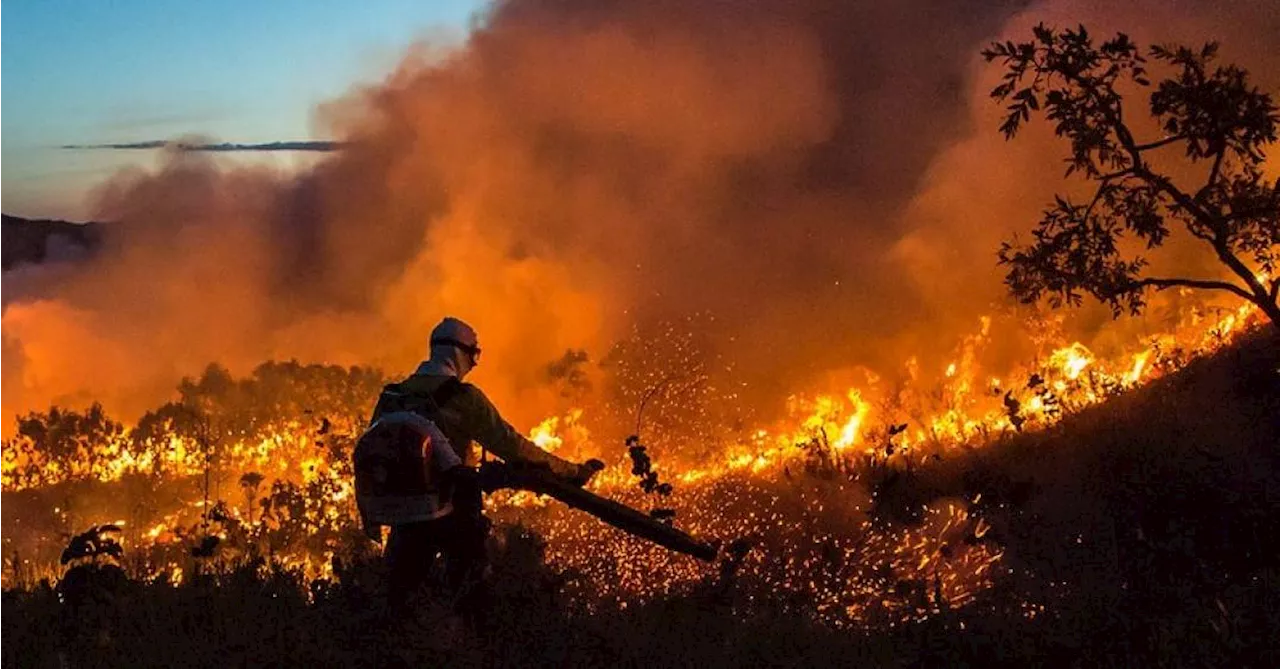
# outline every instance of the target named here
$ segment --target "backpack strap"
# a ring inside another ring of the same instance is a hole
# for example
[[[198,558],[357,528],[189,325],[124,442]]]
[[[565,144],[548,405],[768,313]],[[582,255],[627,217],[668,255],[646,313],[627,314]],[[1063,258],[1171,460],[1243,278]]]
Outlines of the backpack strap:
[[[428,406],[437,412],[463,391],[464,387],[463,383],[455,377],[449,377],[427,397],[429,403]],[[481,462],[488,461],[488,453],[486,448],[481,443]]]
[[[445,406],[462,391],[464,385],[456,378],[450,377],[429,393],[416,393],[405,389],[403,384],[396,384],[395,391],[401,394],[402,410],[437,415],[441,408]]]
[[[463,385],[461,381],[455,377],[449,377],[429,395],[433,408],[437,410],[445,406],[463,390]]]
[[[414,408],[410,409],[416,411],[418,407],[429,409],[434,416],[439,416],[441,408],[445,406],[453,399],[460,394],[464,387],[461,381],[455,377],[449,377],[430,393],[426,395],[421,395],[414,398]]]
[[[396,411],[407,411],[417,413],[426,417],[438,416],[440,409],[448,404],[464,390],[464,384],[455,377],[449,377],[431,392],[426,394],[414,393],[405,387],[405,382],[392,383],[385,386],[375,408],[370,424],[374,423],[385,413]],[[481,461],[487,460],[487,450],[482,445],[481,454]]]
[[[413,392],[405,386],[404,382],[392,383],[385,386],[376,405],[371,423],[377,420],[382,414],[393,411],[404,411],[419,412],[425,410],[436,412],[455,398],[463,389],[463,385],[456,377],[450,377],[429,394],[421,394]]]

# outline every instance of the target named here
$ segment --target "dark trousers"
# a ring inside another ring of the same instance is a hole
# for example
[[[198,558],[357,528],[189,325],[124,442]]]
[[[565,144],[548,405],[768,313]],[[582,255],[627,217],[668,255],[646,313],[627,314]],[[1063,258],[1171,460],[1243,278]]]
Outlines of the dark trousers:
[[[474,468],[458,467],[447,472],[445,497],[451,500],[454,511],[440,519],[392,527],[385,552],[389,576],[389,609],[394,616],[405,613],[410,600],[424,590],[439,555],[443,560],[443,595],[454,602],[459,612],[474,620],[477,616],[482,619],[489,600],[483,576],[487,563],[486,545],[490,524],[482,513],[482,492]]]
[[[413,597],[424,591],[439,555],[443,560],[443,592],[445,597],[455,600],[460,613],[473,613],[482,603],[484,586],[482,582],[487,560],[485,544],[488,532],[488,520],[477,514],[456,511],[446,517],[436,520],[392,527],[385,552],[389,576],[388,602],[393,612],[404,612]]]

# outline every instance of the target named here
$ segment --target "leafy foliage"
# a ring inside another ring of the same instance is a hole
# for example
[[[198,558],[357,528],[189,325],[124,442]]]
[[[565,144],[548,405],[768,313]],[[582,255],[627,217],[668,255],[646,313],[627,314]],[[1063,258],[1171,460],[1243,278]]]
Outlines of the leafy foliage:
[[[18,421],[18,434],[44,445],[46,452],[54,457],[80,456],[87,459],[93,457],[92,444],[106,441],[124,431],[121,424],[107,417],[101,405],[95,403],[87,411],[79,412],[52,407],[47,414],[32,413]]]
[[[108,557],[117,560],[121,559],[123,555],[123,548],[117,539],[115,535],[121,532],[121,528],[115,525],[108,524],[92,527],[83,533],[73,536],[69,541],[60,558],[60,564],[65,565],[74,561],[86,559],[91,560]]]
[[[315,415],[326,422],[332,418],[360,422],[365,418],[369,397],[375,397],[386,380],[380,372],[369,368],[270,361],[257,366],[248,378],[235,379],[226,368],[210,364],[199,378],[184,378],[178,388],[180,399],[147,416],[155,420],[177,420],[176,426],[191,434],[197,425],[182,421],[185,409],[211,421],[219,438],[240,439],[258,437],[281,423],[305,414]]]
[[[1005,70],[1001,83],[990,92],[993,99],[1008,103],[1000,131],[1011,140],[1034,113],[1041,113],[1070,144],[1066,176],[1078,175],[1097,184],[1093,197],[1083,204],[1058,195],[1039,221],[1029,245],[1006,241],[999,251],[1000,262],[1008,267],[1006,282],[1015,297],[1029,304],[1046,297],[1052,306],[1079,305],[1085,293],[1110,306],[1115,316],[1142,311],[1147,288],[1183,287],[1227,291],[1258,305],[1280,328],[1280,275],[1280,180],[1269,184],[1262,170],[1266,148],[1276,141],[1280,114],[1271,96],[1251,85],[1246,71],[1234,65],[1214,65],[1219,49],[1215,42],[1196,49],[1183,46],[1152,46],[1145,54],[1123,33],[1096,46],[1084,27],[1060,31],[1041,25],[1034,28],[1032,41],[994,43],[981,53],[988,62],[999,61]],[[1199,239],[1231,273],[1231,279],[1148,276],[1145,256],[1126,252],[1125,238],[1133,238],[1149,251],[1161,246],[1174,233]],[[1147,143],[1137,139],[1126,116],[1126,91],[1154,87],[1147,66],[1152,61],[1170,72],[1148,96],[1148,111],[1165,136]],[[1181,145],[1185,161],[1192,166],[1208,164],[1205,182],[1195,191],[1184,189],[1152,160],[1151,152]]]
[[[221,446],[260,439],[307,419],[315,422],[314,440],[318,449],[344,448],[346,439],[367,417],[369,398],[376,397],[386,379],[379,371],[369,368],[270,361],[257,366],[249,377],[236,379],[222,366],[210,365],[199,378],[184,378],[178,388],[180,400],[166,403],[142,416],[131,430],[111,418],[97,402],[83,411],[53,407],[46,412],[34,412],[19,418],[16,433],[3,444],[4,485],[22,488],[66,482],[115,478],[126,473],[141,473],[156,477],[180,475],[207,467],[220,468]],[[117,471],[121,462],[129,462],[130,472]]]
[[[655,494],[662,497],[669,497],[674,490],[671,482],[664,482],[659,479],[658,471],[654,469],[651,457],[647,452],[647,447],[641,443],[638,435],[632,435],[627,438],[625,443],[628,448],[628,455],[632,463],[631,473],[638,478],[638,486],[647,494]],[[676,515],[674,508],[656,507],[650,510],[650,516],[662,522],[669,524],[673,522]]]
[[[457,631],[447,600],[431,598],[401,627],[389,628],[380,608],[386,591],[383,568],[356,529],[351,545],[336,547],[327,539],[312,550],[333,551],[333,573],[314,579],[274,558],[234,553],[256,539],[283,549],[289,541],[310,542],[312,532],[291,530],[292,519],[314,516],[331,489],[286,483],[271,487],[267,530],[251,529],[234,518],[233,508],[219,504],[208,514],[222,540],[210,558],[189,555],[209,535],[185,531],[175,544],[182,554],[148,562],[184,564],[186,577],[128,578],[106,558],[71,568],[58,584],[4,590],[6,662],[18,666],[387,666],[396,660],[413,666],[670,665],[673,661],[710,666],[843,666],[854,656],[893,666],[1026,666],[1050,657],[1070,666],[1266,666],[1279,631],[1280,563],[1270,545],[1278,511],[1267,491],[1276,489],[1273,444],[1280,389],[1275,336],[1194,363],[1188,372],[1095,409],[1071,415],[1060,430],[1037,432],[994,444],[909,481],[919,504],[936,498],[966,497],[983,520],[941,529],[933,560],[952,560],[965,545],[997,538],[1008,554],[997,585],[967,606],[953,606],[940,592],[936,573],[904,579],[875,561],[850,561],[829,539],[811,545],[802,562],[842,583],[868,583],[878,597],[905,601],[920,617],[856,630],[832,629],[798,614],[819,605],[808,588],[790,586],[784,575],[805,567],[777,550],[777,539],[762,535],[731,541],[703,588],[665,593],[652,601],[576,608],[564,594],[578,576],[548,567],[545,542],[523,527],[499,533],[493,560],[494,604],[484,632]],[[849,523],[852,504],[819,477],[798,478],[779,485],[795,501],[819,493],[827,507],[801,520],[816,533],[825,523]],[[1055,383],[1051,376],[1038,378],[1028,392]],[[885,575],[872,581],[853,577],[866,571]],[[774,567],[762,572],[751,567],[772,558]]]

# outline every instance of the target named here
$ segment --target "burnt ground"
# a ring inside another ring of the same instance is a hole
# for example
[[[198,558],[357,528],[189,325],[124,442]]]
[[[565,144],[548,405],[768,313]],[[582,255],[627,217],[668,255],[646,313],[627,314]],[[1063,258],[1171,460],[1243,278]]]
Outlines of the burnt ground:
[[[881,493],[885,513],[900,513],[923,500],[954,494],[977,500],[977,511],[993,525],[990,537],[1005,548],[1005,565],[1015,572],[1005,584],[1047,604],[1050,613],[1010,647],[1029,645],[1042,663],[1078,666],[1280,666],[1280,435],[1280,340],[1269,331],[1138,390],[1073,415],[1048,431],[1025,435],[973,452],[953,466],[936,468]]]
[[[1280,385],[1280,339],[1268,331],[1140,390],[1071,416],[1049,431],[1011,438],[880,486],[878,512],[902,519],[928,499],[965,496],[992,527],[986,538],[1003,545],[1008,573],[969,607],[941,610],[922,622],[864,631],[832,630],[760,607],[748,618],[733,615],[732,580],[711,584],[688,595],[624,609],[587,612],[571,608],[559,594],[560,578],[543,567],[538,538],[509,528],[495,562],[495,604],[484,626],[461,626],[442,601],[423,601],[416,618],[387,625],[377,604],[375,567],[343,565],[335,582],[307,584],[286,571],[242,569],[172,585],[135,583],[105,569],[3,596],[3,663],[4,667],[77,666],[853,666],[1280,667]]]

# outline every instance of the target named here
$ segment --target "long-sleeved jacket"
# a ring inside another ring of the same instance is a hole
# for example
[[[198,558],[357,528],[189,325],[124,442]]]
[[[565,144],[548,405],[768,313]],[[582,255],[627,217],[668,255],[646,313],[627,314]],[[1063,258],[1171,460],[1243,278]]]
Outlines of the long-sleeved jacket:
[[[439,426],[465,463],[474,466],[479,460],[476,442],[505,461],[546,464],[556,475],[572,477],[578,474],[578,465],[558,457],[542,449],[522,435],[503,419],[497,409],[478,387],[461,381],[461,388],[439,408],[443,424]],[[414,394],[431,395],[452,376],[416,374],[400,383],[402,389]],[[378,410],[375,409],[374,421],[378,418]]]

